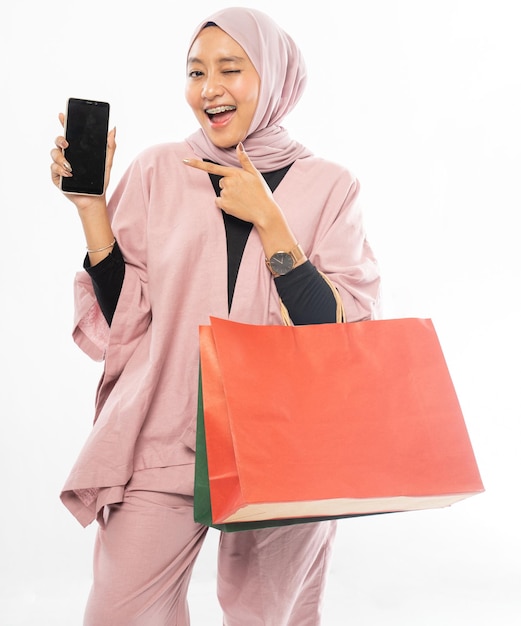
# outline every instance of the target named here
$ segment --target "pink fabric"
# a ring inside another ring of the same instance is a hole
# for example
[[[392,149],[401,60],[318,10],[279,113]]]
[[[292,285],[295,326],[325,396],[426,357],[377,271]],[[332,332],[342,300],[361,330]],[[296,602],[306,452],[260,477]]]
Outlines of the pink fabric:
[[[102,361],[106,355],[104,351],[108,341],[109,335],[109,327],[96,301],[92,301],[92,282],[89,275],[85,272],[81,272],[76,277],[74,309],[75,313],[74,318],[74,322],[76,338],[83,344],[93,359],[97,361]]]
[[[193,498],[177,494],[152,491],[145,489],[146,480],[137,472],[125,491],[122,502],[111,506],[106,525],[99,529],[94,552],[94,580],[86,610],[84,626],[190,626],[187,592],[194,564],[208,529],[193,522]],[[320,613],[336,522],[326,522],[221,535],[218,552],[217,590],[226,626],[317,626],[320,622]]]
[[[261,79],[261,88],[258,106],[246,139],[243,143],[250,158],[258,170],[262,172],[277,170],[298,159],[312,154],[309,150],[291,138],[286,130],[279,123],[294,107],[302,95],[306,82],[306,73],[305,64],[300,51],[290,36],[285,32],[267,15],[257,10],[241,8],[226,8],[211,15],[197,27],[190,41],[190,48],[202,28],[209,22],[213,22],[238,42],[248,55]],[[224,165],[239,166],[234,148],[222,150],[211,143],[201,129],[186,139],[197,155]]]
[[[94,580],[85,611],[84,626],[189,626],[190,622],[187,595],[191,574],[208,529],[193,522],[193,499],[171,493],[142,491],[129,485],[122,502],[111,506],[106,526],[99,529],[95,543],[93,568]]]
[[[233,533],[222,533],[219,547],[217,588],[219,600],[224,613],[224,626],[318,626],[321,622],[321,612],[325,587],[336,529],[336,521]]]
[[[109,333],[88,278],[82,271],[76,278],[78,308],[74,337],[80,347],[95,360],[105,355],[105,367],[96,398],[96,422],[61,492],[63,501],[82,524],[89,524],[105,504],[120,500],[125,486],[135,471],[153,468],[178,467],[182,477],[175,485],[179,493],[192,493],[198,373],[198,326],[209,322],[209,316],[228,318],[226,237],[221,212],[215,206],[215,193],[207,174],[183,164],[182,158],[194,156],[187,143],[162,144],[145,150],[131,165],[113,194],[110,205],[114,231],[126,261],[126,273],[119,302]],[[273,194],[308,257],[338,287],[350,322],[374,316],[379,292],[379,273],[363,228],[357,179],[340,166],[312,156],[296,161]],[[266,270],[263,248],[255,230],[251,231],[238,275],[230,319],[257,324],[282,324],[278,295],[271,274]]]

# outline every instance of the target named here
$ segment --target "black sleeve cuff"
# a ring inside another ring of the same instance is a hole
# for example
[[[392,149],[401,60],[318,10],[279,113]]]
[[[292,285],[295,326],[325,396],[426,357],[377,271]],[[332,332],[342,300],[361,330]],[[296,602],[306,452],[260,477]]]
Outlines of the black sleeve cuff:
[[[285,275],[275,278],[275,282],[279,295],[287,309],[291,319],[295,325],[326,323],[336,322],[336,314],[337,306],[335,297],[330,287],[320,274],[314,265],[309,260]]]
[[[122,286],[125,272],[125,265],[123,257],[118,245],[116,241],[111,253],[99,263],[94,266],[90,265],[88,254],[86,255],[83,266],[85,270],[90,276],[95,294],[103,314],[110,327],[115,312]]]

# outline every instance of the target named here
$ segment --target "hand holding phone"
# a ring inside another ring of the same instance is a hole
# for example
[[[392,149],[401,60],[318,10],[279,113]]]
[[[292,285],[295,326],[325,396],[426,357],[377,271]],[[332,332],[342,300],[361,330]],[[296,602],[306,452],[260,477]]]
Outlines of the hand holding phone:
[[[69,145],[64,151],[64,155],[72,169],[72,177],[61,177],[60,188],[67,193],[93,195],[103,195],[105,183],[105,170],[110,106],[108,102],[75,98],[69,98],[67,104],[67,111],[65,121],[65,137]]]

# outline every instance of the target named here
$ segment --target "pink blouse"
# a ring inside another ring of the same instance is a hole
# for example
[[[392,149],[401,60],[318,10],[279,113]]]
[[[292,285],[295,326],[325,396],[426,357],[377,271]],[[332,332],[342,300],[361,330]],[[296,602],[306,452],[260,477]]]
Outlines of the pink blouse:
[[[83,270],[75,278],[74,340],[93,360],[104,360],[104,372],[97,391],[95,423],[64,486],[60,498],[84,526],[93,521],[105,505],[121,500],[124,488],[132,476],[159,475],[158,468],[172,491],[192,494],[199,359],[198,352],[198,328],[214,316],[254,324],[282,324],[279,299],[272,276],[266,267],[263,249],[255,229],[250,233],[239,271],[231,311],[228,316],[226,239],[221,212],[215,207],[215,193],[207,173],[185,166],[181,159],[195,156],[187,143],[157,144],[139,155],[126,172],[109,202],[113,229],[126,262],[124,283],[110,329],[93,293],[90,277]],[[332,280],[342,297],[349,322],[377,317],[380,280],[377,264],[365,234],[359,202],[359,184],[349,171],[337,164],[310,155],[296,161],[273,194],[283,210],[291,228],[311,262]]]

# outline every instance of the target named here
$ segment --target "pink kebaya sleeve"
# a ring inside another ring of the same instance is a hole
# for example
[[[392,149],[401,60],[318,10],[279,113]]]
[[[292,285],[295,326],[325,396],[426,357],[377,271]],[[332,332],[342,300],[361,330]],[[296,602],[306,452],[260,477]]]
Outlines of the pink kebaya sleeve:
[[[118,378],[137,345],[146,332],[151,318],[148,288],[146,257],[146,234],[147,221],[146,182],[137,160],[129,168],[115,190],[108,207],[114,233],[125,261],[125,276],[111,326],[109,327],[96,298],[91,279],[86,271],[77,272],[74,283],[74,323],[72,335],[75,342],[88,356],[97,361],[105,361],[104,376],[99,388],[103,397],[103,386],[110,385]]]

